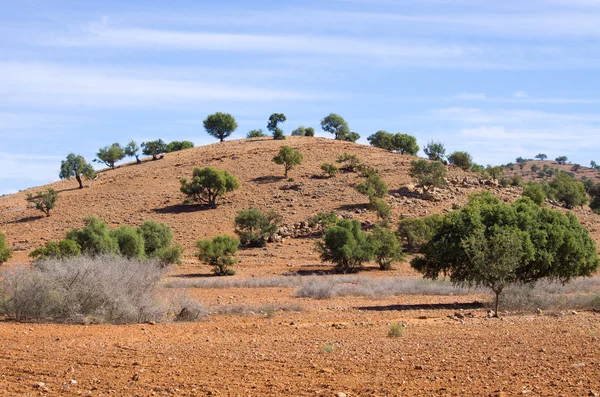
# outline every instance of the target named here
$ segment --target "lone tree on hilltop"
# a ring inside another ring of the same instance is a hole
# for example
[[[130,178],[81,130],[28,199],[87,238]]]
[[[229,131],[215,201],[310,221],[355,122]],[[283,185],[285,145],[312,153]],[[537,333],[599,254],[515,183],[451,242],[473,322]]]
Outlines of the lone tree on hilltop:
[[[130,140],[126,146],[124,148],[124,152],[126,156],[131,157],[135,157],[137,165],[138,164],[142,163],[141,162],[139,158],[139,152],[140,148],[137,143],[133,140]]]
[[[228,137],[237,129],[238,125],[233,116],[227,113],[217,112],[217,113],[210,115],[204,120],[203,124],[205,129],[208,134],[218,139],[222,142]]]
[[[283,164],[285,170],[284,175],[287,179],[288,171],[289,171],[301,163],[303,159],[303,155],[300,151],[296,150],[289,146],[282,146],[278,154],[271,160],[277,164]]]
[[[48,217],[50,216],[50,211],[55,208],[56,204],[58,200],[58,192],[52,188],[48,188],[47,190],[43,191],[38,191],[34,197],[31,193],[28,193],[26,197],[26,201],[30,203],[37,209],[41,211]]]
[[[332,113],[327,116],[321,120],[320,124],[322,129],[326,132],[334,134],[336,140],[355,142],[360,138],[360,135],[355,132],[351,131],[347,123],[339,114]]]
[[[272,133],[275,140],[284,140],[285,138],[284,133],[282,129],[277,126],[281,123],[284,123],[287,119],[283,113],[273,113],[269,118],[269,123],[268,121],[267,129]]]
[[[411,167],[408,174],[413,178],[416,183],[422,186],[424,191],[427,192],[432,187],[442,187],[446,185],[446,181],[447,167],[439,161],[429,162],[425,160],[415,160],[411,162]]]
[[[430,141],[424,149],[424,153],[427,155],[430,160],[435,161],[442,161],[445,157],[445,151],[446,153],[445,147],[442,142],[438,142]]]
[[[568,157],[566,156],[560,156],[555,159],[555,161],[559,164],[566,164],[568,160]]]
[[[575,277],[592,275],[600,264],[595,242],[573,214],[565,214],[539,206],[526,197],[507,205],[487,191],[471,197],[465,207],[445,215],[433,236],[420,250],[421,255],[414,258],[410,264],[426,278],[437,279],[440,275],[449,276],[452,282],[460,285],[489,287],[495,294],[495,312],[497,317],[500,295],[506,286],[515,283],[533,283],[542,278],[567,282]]]
[[[146,142],[142,143],[142,149],[143,149],[142,153],[147,156],[152,156],[152,160],[158,160],[159,156],[167,152],[167,145],[162,139],[158,139],[158,140]]]
[[[187,178],[181,178],[180,181],[181,186],[180,190],[187,196],[186,202],[199,203],[206,204],[215,209],[216,205],[216,201],[218,197],[237,189],[240,185],[238,179],[225,170],[221,170],[212,167],[194,168],[192,180],[188,182]]]
[[[416,156],[420,148],[417,143],[416,137],[410,135],[401,133],[396,133],[393,138],[394,146],[394,151],[395,151],[401,154],[408,154],[414,156]]]
[[[537,155],[536,154],[535,158],[543,161],[543,160],[547,159],[548,156],[545,154],[541,153]]]
[[[112,169],[115,167],[115,163],[121,160],[127,156],[123,149],[119,143],[114,143],[110,146],[105,146],[104,148],[100,148],[97,154],[97,159],[92,160],[95,162],[103,163]]]
[[[59,175],[60,178],[69,180],[70,178],[75,177],[79,184],[79,188],[83,190],[83,184],[82,177],[89,179],[94,178],[96,174],[92,166],[81,156],[70,153],[65,160],[61,161],[61,167]]]

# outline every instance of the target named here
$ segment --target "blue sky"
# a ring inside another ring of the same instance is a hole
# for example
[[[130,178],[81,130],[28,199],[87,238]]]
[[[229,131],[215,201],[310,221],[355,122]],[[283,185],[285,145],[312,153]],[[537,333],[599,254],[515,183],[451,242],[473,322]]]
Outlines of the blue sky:
[[[269,114],[283,111],[289,120],[283,126],[287,134],[299,125],[314,126],[322,137],[318,121],[331,112],[340,113],[366,144],[366,137],[378,130],[415,134],[422,148],[429,140],[443,141],[448,151],[468,150],[480,164],[502,164],[542,152],[553,158],[565,154],[573,161],[587,166],[592,159],[600,161],[597,151],[600,145],[600,0],[556,0],[500,1],[446,0],[198,1],[45,1],[24,0],[0,4],[0,195],[57,180],[60,160],[72,151],[92,160],[98,148],[114,142],[187,139],[199,145],[215,142],[202,129],[202,119],[217,110],[234,114],[240,126],[232,138],[242,138],[250,129],[266,127]]]

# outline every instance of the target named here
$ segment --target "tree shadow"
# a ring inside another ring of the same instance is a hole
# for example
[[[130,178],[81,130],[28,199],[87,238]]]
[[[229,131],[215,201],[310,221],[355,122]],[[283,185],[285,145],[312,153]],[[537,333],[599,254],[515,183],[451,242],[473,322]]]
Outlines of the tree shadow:
[[[345,204],[335,208],[336,210],[345,211],[350,211],[350,212],[354,211],[358,209],[366,209],[368,205],[369,204],[365,204],[361,203],[359,204]]]
[[[77,186],[78,187],[66,188],[58,190],[57,189],[57,193],[69,192],[70,191],[84,190],[85,189],[81,189]]]
[[[400,304],[396,305],[378,306],[367,306],[357,307],[358,310],[371,311],[402,311],[425,310],[457,310],[464,309],[464,310],[485,308],[486,304],[476,301],[468,303],[455,303],[447,304],[443,303],[433,304],[408,304],[404,305]]]
[[[15,224],[24,223],[41,219],[46,218],[46,217],[41,215],[39,216],[30,216],[18,219],[8,222],[8,224]]]
[[[192,278],[205,278],[220,277],[213,274],[201,273],[190,273],[188,274],[183,274],[173,275],[170,277],[177,278],[185,278],[183,279]]]
[[[380,270],[379,268],[371,267],[365,267],[356,270],[356,271],[347,272],[345,273],[336,271],[334,268],[326,269],[313,270],[309,269],[305,269],[295,270],[290,272],[285,275],[290,276],[322,276],[337,275],[341,276],[346,275],[357,275],[361,273]],[[321,267],[325,265],[308,265],[311,267]]]
[[[257,177],[251,180],[253,182],[261,184],[273,183],[281,181],[285,179],[285,177],[281,176],[276,176],[270,175],[272,176],[265,176]]]
[[[192,205],[184,204],[175,204],[177,205],[166,206],[168,207],[156,208],[152,209],[153,212],[161,214],[173,214],[188,213],[202,211],[210,210],[215,208],[208,205],[204,205],[196,204]]]

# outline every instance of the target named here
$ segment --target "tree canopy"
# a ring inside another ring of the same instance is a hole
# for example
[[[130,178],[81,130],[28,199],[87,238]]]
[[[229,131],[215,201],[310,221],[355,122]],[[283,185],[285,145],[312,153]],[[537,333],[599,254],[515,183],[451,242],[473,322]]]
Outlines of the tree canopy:
[[[332,113],[327,116],[321,120],[320,124],[322,129],[326,132],[334,134],[336,140],[355,142],[360,138],[359,134],[351,131],[347,123],[339,114]]]
[[[284,175],[287,179],[288,171],[289,171],[302,162],[303,158],[303,154],[299,151],[289,146],[282,146],[278,154],[271,160],[277,164],[284,165]]]
[[[283,130],[279,126],[280,123],[284,123],[287,119],[283,113],[273,113],[269,118],[269,123],[268,121],[267,129],[272,133],[275,140],[284,140],[285,138]]]
[[[188,201],[207,204],[212,207],[216,207],[216,201],[218,197],[237,189],[239,186],[239,180],[226,170],[220,170],[213,167],[207,167],[203,168],[194,168],[191,182],[184,178],[179,179],[181,186],[180,190],[188,197]]]
[[[409,171],[409,174],[415,182],[421,185],[426,192],[432,187],[441,187],[446,185],[446,181],[447,167],[439,161],[430,162],[425,160],[415,160],[411,162],[411,167]]]
[[[101,162],[111,168],[115,168],[115,163],[121,160],[127,156],[124,150],[119,143],[114,143],[110,146],[105,146],[104,148],[100,148],[97,154],[97,159],[92,160],[94,161]]]
[[[147,156],[152,156],[152,160],[157,160],[161,154],[167,153],[167,144],[161,139],[142,143],[142,153]]]
[[[438,142],[430,141],[424,149],[425,156],[426,154],[430,160],[435,161],[442,161],[445,157],[445,151],[446,153],[445,147],[442,142]]]
[[[208,116],[203,122],[204,127],[207,133],[212,136],[218,139],[222,142],[228,137],[237,129],[238,125],[235,119],[232,115],[227,113],[218,112]]]
[[[471,155],[467,152],[463,151],[456,151],[448,156],[448,162],[461,168],[464,170],[468,170],[472,168],[473,162]]]
[[[79,184],[79,188],[83,189],[82,177],[89,179],[94,178],[96,174],[91,164],[90,164],[81,156],[70,153],[65,160],[61,161],[61,167],[59,175],[60,179],[69,179],[75,177]]]

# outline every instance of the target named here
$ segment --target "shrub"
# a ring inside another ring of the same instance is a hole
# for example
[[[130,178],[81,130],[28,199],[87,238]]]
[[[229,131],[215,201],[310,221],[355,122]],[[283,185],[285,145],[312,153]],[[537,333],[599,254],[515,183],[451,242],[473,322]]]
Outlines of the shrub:
[[[238,261],[233,257],[237,252],[240,242],[237,238],[225,235],[215,236],[213,239],[202,240],[197,242],[198,252],[198,258],[206,264],[213,266],[213,274],[220,276],[232,275],[236,273],[231,267]]]
[[[524,180],[523,176],[519,174],[516,174],[512,176],[511,181],[511,185],[514,186],[521,186],[524,184]]]
[[[486,171],[490,177],[491,178],[496,180],[501,179],[504,174],[504,168],[501,166],[493,166],[489,165],[486,167]]]
[[[81,251],[85,254],[93,256],[97,256],[103,254],[118,253],[119,249],[117,242],[112,237],[107,224],[96,217],[89,217],[85,219],[86,226],[82,229],[73,229],[66,234],[66,239],[74,241],[81,247]]]
[[[324,174],[330,178],[332,178],[336,176],[338,171],[338,167],[331,163],[323,163],[320,168],[324,173]]]
[[[193,177],[189,183],[185,177],[180,179],[181,188],[180,189],[187,197],[187,202],[196,202],[209,205],[214,208],[216,207],[216,201],[218,197],[235,190],[239,187],[239,180],[227,171],[218,169],[211,167],[195,168],[193,171]]]
[[[301,163],[303,159],[303,155],[300,151],[296,150],[289,146],[281,146],[279,153],[271,160],[277,164],[284,165],[284,175],[287,179],[288,175],[288,172],[292,169],[297,165]]]
[[[441,225],[431,240],[420,249],[421,255],[412,260],[411,265],[425,277],[435,279],[441,274],[449,276],[453,283],[469,286],[486,286],[496,294],[496,316],[498,312],[499,297],[505,287],[514,283],[531,283],[544,278],[566,282],[574,277],[588,276],[597,270],[600,263],[595,242],[573,214],[564,214],[537,205],[527,198],[521,199],[512,204],[503,203],[487,191],[471,197],[468,205],[443,217]]]
[[[47,242],[43,247],[37,248],[28,255],[36,261],[50,259],[63,259],[78,256],[81,254],[81,247],[74,240],[65,239],[57,242]]]
[[[392,208],[384,199],[376,197],[370,197],[369,210],[374,211],[380,219],[384,220],[388,220],[391,215],[391,210]]]
[[[355,186],[355,189],[359,192],[369,197],[369,198],[374,197],[383,198],[388,192],[387,184],[382,180],[380,176],[376,175],[371,175],[367,180]]]
[[[299,127],[293,130],[291,134],[293,136],[304,136],[313,137],[315,133],[314,128],[310,127],[306,128],[303,126],[299,126]]]
[[[115,163],[121,160],[127,156],[124,150],[119,143],[114,143],[110,146],[106,146],[98,150],[100,151],[96,154],[97,158],[92,161],[103,163],[111,168],[115,168]]]
[[[75,177],[79,184],[79,188],[83,189],[82,177],[89,179],[95,178],[96,174],[92,166],[81,156],[70,153],[65,160],[61,161],[61,168],[59,176],[61,179],[65,179],[69,180],[70,178]]]
[[[247,138],[254,138],[265,137],[265,135],[262,129],[256,129],[249,131],[247,135]]]
[[[171,141],[166,147],[166,152],[169,153],[183,150],[187,149],[194,148],[194,143],[190,141]]]
[[[568,160],[568,157],[566,156],[560,156],[555,159],[555,161],[559,164],[566,164]]]
[[[166,224],[159,223],[152,221],[146,221],[137,229],[137,233],[139,234],[143,241],[144,252],[148,257],[152,257],[157,252],[168,247],[172,244],[173,237],[173,233],[170,226]]]
[[[222,142],[228,137],[237,129],[238,125],[235,119],[232,115],[227,113],[217,112],[217,113],[210,115],[203,121],[203,125],[207,133],[212,136],[218,139]]]
[[[279,123],[282,123],[286,121],[286,116],[282,113],[274,113],[269,117],[269,121],[267,127],[268,130],[272,133],[275,140],[285,140],[284,131],[278,127]]]
[[[405,330],[405,326],[401,323],[393,323],[389,325],[388,334],[389,337],[402,337],[404,334]]]
[[[361,230],[361,226],[359,220],[341,220],[334,226],[327,228],[324,234],[323,241],[317,243],[317,248],[321,255],[321,259],[325,261],[329,261],[335,264],[335,271],[343,273],[355,272],[360,269],[363,263],[372,259],[374,254],[373,245],[365,232]]]
[[[5,235],[1,232],[0,233],[0,265],[2,264],[12,257],[12,250],[7,244]]]
[[[423,245],[429,241],[437,231],[441,224],[442,217],[436,214],[425,218],[410,218],[402,219],[398,224],[397,233],[401,243],[403,245],[407,252],[417,252],[420,248]]]
[[[577,170],[581,169],[581,165],[579,164],[574,164],[571,169],[573,171],[579,171]]]
[[[375,147],[390,151],[394,151],[394,135],[386,131],[380,130],[374,134],[370,135],[367,139],[370,144]]]
[[[426,154],[430,160],[435,161],[442,161],[445,157],[445,146],[440,142],[430,141],[424,149],[425,156]]]
[[[411,167],[408,174],[413,178],[415,182],[422,186],[426,193],[431,187],[442,187],[446,185],[446,181],[447,167],[439,161],[429,162],[425,160],[415,160],[411,162]]]
[[[151,256],[151,258],[157,260],[159,264],[163,267],[174,264],[181,265],[181,259],[183,255],[183,247],[180,245],[173,245],[161,248],[155,251]]]
[[[534,183],[529,183],[524,189],[522,195],[523,197],[527,197],[531,199],[535,203],[539,205],[543,204],[546,198],[546,194],[540,184]]]
[[[36,192],[36,196],[34,196],[30,193],[27,193],[26,197],[26,201],[33,205],[36,209],[42,211],[48,218],[50,215],[50,211],[55,208],[56,204],[58,200],[58,192],[52,188],[48,188],[48,189],[44,191],[40,191]]]
[[[144,239],[136,229],[127,226],[123,226],[118,229],[111,231],[111,236],[116,242],[119,248],[119,253],[123,256],[129,259],[136,259],[140,260],[145,258],[145,243]]]
[[[555,198],[562,203],[567,208],[571,208],[584,205],[589,201],[583,184],[574,179],[565,172],[562,172],[557,175],[555,179],[550,182],[549,186],[553,189]]]
[[[365,164],[360,164],[357,168],[359,172],[359,175],[364,178],[368,178],[372,176],[379,175],[379,171],[375,168],[367,165]]]
[[[536,154],[535,158],[540,160],[544,160],[548,157],[546,156],[548,155],[541,153],[537,155]]]
[[[394,232],[387,228],[380,226],[376,226],[373,232],[372,239],[372,243],[374,247],[374,256],[376,261],[380,267],[381,270],[388,270],[392,269],[392,264],[397,261],[403,258],[402,247]]]
[[[349,172],[356,172],[362,165],[360,160],[357,156],[347,153],[342,154],[344,155],[339,155],[336,162],[342,164],[341,170]]]
[[[281,218],[279,215],[272,211],[267,213],[264,213],[257,209],[252,208],[238,212],[235,221],[236,228],[235,233],[239,236],[241,244],[245,246],[258,247],[264,247],[266,243],[277,231],[277,225]]]
[[[161,139],[159,139],[154,141],[144,142],[141,144],[142,148],[142,153],[147,156],[152,156],[152,160],[157,160],[162,154],[166,153],[167,149],[167,144]]]
[[[163,311],[156,299],[157,288],[162,272],[159,266],[112,256],[100,256],[92,258],[81,256],[62,260],[48,260],[37,262],[34,267],[28,268],[22,266],[3,273],[2,288],[5,295],[4,308],[7,315],[18,321],[44,321],[85,323],[90,322],[120,324],[163,320]]]
[[[456,151],[448,156],[448,163],[455,165],[464,170],[469,170],[472,166],[472,159],[471,155],[467,152],[463,151]]]
[[[129,157],[135,157],[137,165],[138,164],[142,163],[141,162],[139,158],[139,152],[140,148],[136,142],[132,140],[130,140],[126,146],[124,148],[124,153]]]
[[[540,168],[537,164],[533,164],[531,167],[531,171],[535,173],[537,173],[540,169]]]
[[[308,220],[309,226],[313,227],[320,224],[325,228],[330,227],[328,226],[334,225],[338,222],[339,218],[335,211],[329,212],[321,212],[317,214]]]
[[[321,120],[320,124],[323,131],[333,134],[335,136],[335,140],[349,141],[354,142],[359,139],[359,135],[351,131],[346,121],[340,116],[334,113],[332,113],[327,116]]]
[[[307,127],[305,130],[305,136],[310,137],[314,137],[315,135],[315,131],[313,127]]]

